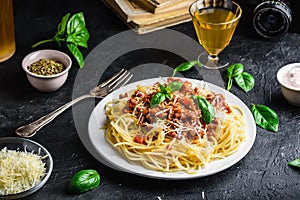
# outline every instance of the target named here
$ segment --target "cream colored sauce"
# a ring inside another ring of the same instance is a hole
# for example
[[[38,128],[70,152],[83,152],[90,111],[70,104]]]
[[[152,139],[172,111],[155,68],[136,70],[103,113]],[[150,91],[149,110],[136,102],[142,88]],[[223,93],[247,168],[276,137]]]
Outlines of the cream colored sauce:
[[[285,74],[283,78],[283,82],[285,85],[299,89],[300,89],[300,66],[299,68],[295,68],[291,69]]]

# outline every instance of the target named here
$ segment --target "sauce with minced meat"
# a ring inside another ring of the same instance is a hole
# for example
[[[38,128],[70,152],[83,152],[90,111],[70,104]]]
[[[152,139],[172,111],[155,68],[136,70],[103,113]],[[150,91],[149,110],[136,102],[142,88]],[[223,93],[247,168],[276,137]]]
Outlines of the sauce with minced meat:
[[[144,132],[150,131],[152,127],[148,125],[154,123],[158,119],[166,120],[166,126],[163,131],[170,136],[179,139],[186,138],[190,140],[194,140],[201,137],[205,134],[204,130],[206,129],[206,135],[209,137],[215,136],[215,132],[218,125],[217,119],[215,119],[209,124],[205,124],[201,117],[201,111],[198,107],[197,103],[192,99],[192,95],[197,96],[203,96],[203,95],[198,87],[193,88],[191,82],[187,81],[182,81],[181,79],[169,78],[167,82],[183,82],[181,89],[172,93],[172,100],[167,99],[162,103],[150,109],[150,100],[156,93],[160,91],[159,87],[160,83],[157,83],[153,86],[154,90],[152,93],[148,94],[145,92],[138,90],[129,98],[127,105],[122,111],[125,113],[129,113],[133,114],[137,117],[139,125],[142,127],[140,132],[134,139],[135,142],[142,144],[146,144]],[[216,94],[213,92],[209,92],[205,97],[212,105],[218,109],[224,110],[227,114],[232,112],[229,106],[225,101],[224,95]],[[185,127],[186,130],[180,131],[175,131],[180,127]],[[128,94],[124,94],[119,96],[124,99]]]

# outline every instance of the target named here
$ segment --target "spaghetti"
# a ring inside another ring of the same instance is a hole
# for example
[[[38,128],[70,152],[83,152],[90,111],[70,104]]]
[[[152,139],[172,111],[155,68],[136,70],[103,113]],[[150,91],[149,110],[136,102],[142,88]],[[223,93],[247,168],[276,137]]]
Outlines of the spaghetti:
[[[172,82],[179,82],[183,84],[178,91],[173,91],[168,98],[154,107],[150,107],[150,101],[156,93],[161,92],[160,82],[150,86],[139,86],[133,91],[120,95],[120,99],[115,99],[106,104],[106,113],[108,120],[106,127],[106,140],[130,161],[139,163],[149,169],[166,172],[186,171],[188,173],[195,173],[207,163],[217,159],[222,159],[236,152],[245,138],[245,124],[242,108],[235,106],[230,106],[225,100],[224,96],[220,94],[216,94],[203,86],[193,87],[189,81],[183,81],[180,79],[168,78],[167,83],[162,84],[165,86]],[[194,96],[199,96],[206,99],[213,107],[215,115],[212,121],[207,125],[203,120],[203,112],[195,101]]]

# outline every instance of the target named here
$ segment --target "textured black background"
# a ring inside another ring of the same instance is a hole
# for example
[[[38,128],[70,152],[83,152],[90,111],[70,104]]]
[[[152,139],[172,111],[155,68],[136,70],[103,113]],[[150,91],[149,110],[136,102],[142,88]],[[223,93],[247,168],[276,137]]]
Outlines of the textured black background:
[[[257,127],[257,136],[253,147],[246,157],[235,165],[224,171],[207,177],[184,181],[167,181],[145,178],[113,170],[100,163],[89,154],[79,139],[74,123],[71,108],[32,138],[46,147],[52,154],[54,161],[54,169],[48,183],[40,190],[26,199],[160,199],[202,199],[202,192],[206,199],[300,199],[299,185],[300,171],[287,166],[287,162],[300,157],[300,108],[289,105],[280,92],[280,87],[276,80],[276,73],[282,65],[294,62],[300,62],[299,46],[300,42],[300,35],[295,33],[289,33],[279,40],[269,41],[259,38],[252,30],[241,24],[238,28],[229,47],[224,51],[231,56],[232,62],[242,62],[245,66],[245,70],[254,75],[256,83],[254,89],[246,93],[234,86],[231,91],[249,106],[253,103],[264,104],[271,107],[278,113],[280,125],[277,134]],[[73,13],[84,11],[87,26],[91,34],[89,42],[89,48],[82,51],[85,57],[97,45],[109,37],[129,28],[99,0],[18,0],[14,1],[16,38],[17,51],[11,59],[0,64],[0,136],[15,136],[14,131],[17,127],[26,124],[51,111],[66,102],[72,99],[73,84],[79,68],[75,61],[71,69],[68,80],[60,90],[52,93],[42,93],[37,91],[29,84],[24,73],[21,68],[21,62],[24,56],[33,50],[29,46],[42,39],[51,38],[56,31],[56,27],[62,16],[68,12]],[[98,170],[101,176],[101,185],[94,190],[81,195],[70,195],[66,191],[69,182],[74,173],[82,169],[92,168]],[[119,66],[125,62],[127,66],[150,62],[154,60],[173,66],[181,63],[183,59],[172,56],[157,57],[158,53],[154,53],[150,56],[146,53],[136,52],[136,55],[125,55],[114,63]],[[171,28],[197,40],[191,23],[186,23]],[[37,48],[49,48],[58,49],[68,53],[65,45],[60,48],[55,44],[48,44]],[[186,77],[194,78],[193,73],[186,72]],[[144,61],[140,55],[147,55]]]

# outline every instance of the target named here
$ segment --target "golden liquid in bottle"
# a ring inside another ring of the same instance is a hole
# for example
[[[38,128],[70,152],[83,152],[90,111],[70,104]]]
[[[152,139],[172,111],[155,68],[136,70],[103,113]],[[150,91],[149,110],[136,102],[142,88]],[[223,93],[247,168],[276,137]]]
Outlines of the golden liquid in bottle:
[[[194,13],[194,17],[193,22],[198,38],[200,43],[203,47],[209,54],[213,56],[217,56],[230,42],[236,27],[238,23],[238,19],[232,23],[229,22],[237,18],[235,14],[229,10],[221,8],[210,8],[206,9],[202,9],[198,10]]]
[[[15,50],[15,42],[14,25],[14,21],[12,0],[0,0],[0,62],[4,61],[8,59],[14,54]]]

